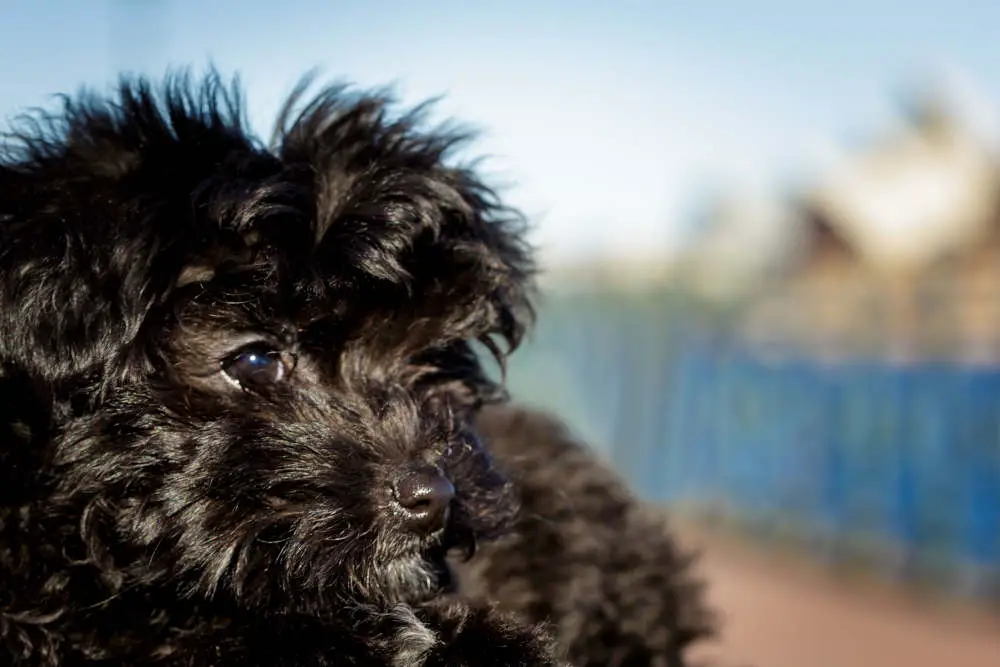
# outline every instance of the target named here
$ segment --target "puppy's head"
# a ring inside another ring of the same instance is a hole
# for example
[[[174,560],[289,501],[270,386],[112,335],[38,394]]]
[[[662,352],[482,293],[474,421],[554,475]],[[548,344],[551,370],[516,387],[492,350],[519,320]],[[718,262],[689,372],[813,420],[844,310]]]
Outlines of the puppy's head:
[[[398,114],[385,96],[329,87],[307,101],[303,84],[288,102],[269,147],[247,133],[238,94],[213,75],[194,86],[188,77],[171,78],[161,87],[129,79],[110,100],[84,94],[64,101],[58,113],[33,113],[6,139],[0,171],[0,358],[9,377],[25,378],[50,409],[53,437],[44,458],[49,486],[25,490],[24,502],[45,499],[78,516],[88,557],[117,586],[132,580],[178,582],[192,595],[231,594],[243,602],[276,608],[320,607],[345,598],[410,599],[427,596],[445,583],[444,553],[500,532],[517,510],[506,480],[494,469],[469,422],[478,406],[501,396],[472,347],[478,341],[501,361],[518,343],[533,314],[529,300],[532,269],[518,214],[504,207],[470,169],[449,165],[449,155],[467,136],[447,129],[425,129],[421,111]]]

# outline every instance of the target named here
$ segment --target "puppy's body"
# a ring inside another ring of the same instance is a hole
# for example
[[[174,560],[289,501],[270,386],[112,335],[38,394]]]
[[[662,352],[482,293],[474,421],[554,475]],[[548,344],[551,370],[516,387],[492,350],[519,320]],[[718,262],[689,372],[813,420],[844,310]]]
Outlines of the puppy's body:
[[[655,665],[665,667],[682,666],[685,651],[693,642],[713,636],[714,617],[703,601],[702,587],[689,570],[690,558],[682,553],[669,532],[661,510],[637,500],[617,475],[558,421],[550,416],[508,406],[489,406],[478,416],[477,427],[501,466],[514,481],[521,498],[522,512],[509,535],[484,545],[470,562],[457,564],[464,593],[479,601],[490,601],[532,622],[552,622],[555,636],[573,665]]]
[[[576,601],[591,609],[595,589],[539,607],[529,595],[495,586],[507,567],[545,597],[571,591],[542,584],[541,570],[588,576],[574,561],[578,550],[608,561],[612,595],[631,595],[621,567],[660,556],[649,538],[633,552],[598,546],[608,517],[628,518],[622,534],[645,527],[616,482],[593,461],[592,483],[613,494],[607,506],[587,488],[573,489],[596,503],[543,535],[531,521],[551,499],[532,491],[554,472],[515,464],[538,444],[529,430],[514,438],[495,428],[496,446],[525,486],[521,495],[482,443],[475,415],[503,394],[483,370],[471,344],[479,340],[502,362],[531,322],[532,265],[519,220],[470,170],[445,164],[464,134],[423,128],[420,113],[394,115],[386,98],[329,88],[303,104],[301,87],[287,104],[270,147],[246,132],[239,97],[212,75],[199,85],[178,77],[157,90],[142,81],[126,81],[115,98],[69,97],[57,114],[31,114],[4,143],[0,168],[0,664],[57,667],[73,665],[217,665],[450,664],[555,665],[558,653],[536,621],[552,621],[575,657],[593,649],[599,662],[658,621],[670,626],[647,641],[651,651],[674,654],[688,631],[677,623],[677,593],[666,589],[649,604],[613,602],[621,632],[577,621]],[[468,553],[513,529],[522,499],[527,502],[525,534],[564,540],[538,561],[532,537],[496,548],[477,587],[488,595],[443,595],[453,587],[448,555]],[[675,567],[665,532],[666,569],[645,568],[669,588]],[[495,593],[514,616],[493,608],[488,594]],[[598,542],[583,542],[589,521]]]

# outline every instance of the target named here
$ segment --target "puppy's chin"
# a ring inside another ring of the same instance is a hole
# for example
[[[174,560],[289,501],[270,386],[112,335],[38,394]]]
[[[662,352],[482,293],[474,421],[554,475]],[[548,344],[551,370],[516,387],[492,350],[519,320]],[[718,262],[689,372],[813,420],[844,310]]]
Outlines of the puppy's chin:
[[[453,573],[444,559],[435,555],[397,558],[387,563],[380,573],[383,593],[386,602],[391,603],[421,604],[445,593],[451,592],[455,581]]]
[[[462,530],[453,527],[446,531],[440,543],[426,552],[424,556],[424,561],[430,569],[436,583],[436,592],[441,593],[453,593],[457,584],[454,571],[451,564],[451,558],[457,558],[462,561],[467,561],[475,554],[477,541],[475,536],[470,530]]]
[[[457,585],[457,579],[450,561],[455,558],[463,561],[472,557],[476,549],[476,538],[471,530],[452,523],[429,540],[418,553],[397,558],[388,564],[384,571],[384,579],[390,598],[412,604],[425,602],[439,595],[454,593]]]

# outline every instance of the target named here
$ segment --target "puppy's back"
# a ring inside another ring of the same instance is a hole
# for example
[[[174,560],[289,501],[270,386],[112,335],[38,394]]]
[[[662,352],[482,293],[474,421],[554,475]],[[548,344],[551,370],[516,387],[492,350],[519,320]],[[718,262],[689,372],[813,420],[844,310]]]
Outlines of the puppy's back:
[[[519,407],[501,406],[485,408],[477,422],[485,443],[519,487],[523,509],[515,533],[498,542],[488,544],[467,564],[460,566],[460,581],[465,594],[495,602],[534,621],[549,621],[573,665],[633,664],[682,665],[684,651],[691,643],[713,635],[713,617],[703,600],[702,586],[689,572],[691,558],[682,553],[667,525],[662,510],[637,499],[617,473],[562,423],[548,415]]]

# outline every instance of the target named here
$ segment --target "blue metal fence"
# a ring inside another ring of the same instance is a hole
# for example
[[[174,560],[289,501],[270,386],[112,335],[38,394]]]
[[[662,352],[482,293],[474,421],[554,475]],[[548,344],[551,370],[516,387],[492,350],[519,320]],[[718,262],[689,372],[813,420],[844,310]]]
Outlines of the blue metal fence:
[[[653,500],[716,508],[760,524],[782,522],[819,536],[835,547],[875,540],[919,568],[980,573],[977,581],[995,581],[1000,570],[1000,372],[937,364],[897,367],[869,362],[829,367],[809,360],[768,364],[739,349],[705,345],[699,337],[666,336],[651,313],[620,308],[614,312],[554,307],[544,313],[549,318],[513,368],[513,390],[560,412],[606,452],[642,494]]]

